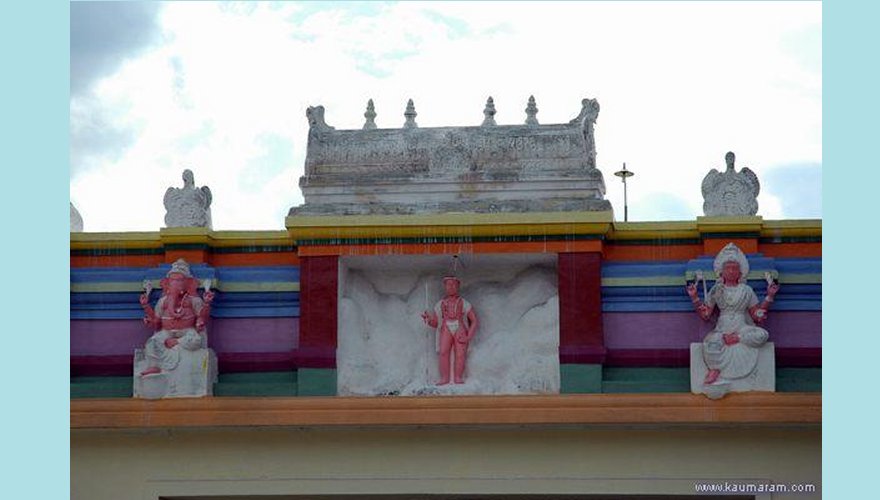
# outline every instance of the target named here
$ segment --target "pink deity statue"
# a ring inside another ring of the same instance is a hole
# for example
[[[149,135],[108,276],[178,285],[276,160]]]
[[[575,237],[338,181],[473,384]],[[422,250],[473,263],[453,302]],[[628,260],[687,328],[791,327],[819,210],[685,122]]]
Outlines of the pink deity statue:
[[[421,316],[426,325],[436,329],[439,337],[439,364],[440,380],[436,385],[444,385],[450,383],[450,360],[451,354],[454,350],[454,383],[459,384],[464,383],[464,377],[468,347],[476,332],[478,325],[478,319],[470,303],[459,295],[460,280],[453,276],[445,276],[443,280],[446,296],[436,303],[433,311],[424,311]]]
[[[149,288],[140,297],[140,303],[145,312],[144,322],[156,331],[147,341],[144,349],[147,361],[147,368],[141,372],[141,376],[175,370],[180,360],[180,349],[195,351],[206,347],[206,323],[210,313],[210,305],[215,295],[207,286],[202,298],[198,296],[197,289],[200,283],[191,274],[189,265],[184,259],[178,259],[172,266],[166,277],[160,281],[163,292],[154,309],[149,305]]]
[[[686,289],[697,313],[705,322],[710,320],[716,307],[720,310],[715,328],[703,339],[703,357],[708,371],[704,381],[704,385],[711,385],[717,381],[741,379],[751,374],[757,366],[759,349],[768,341],[769,333],[759,326],[767,317],[767,312],[780,286],[766,275],[768,285],[766,298],[760,303],[753,289],[745,283],[749,269],[749,263],[742,251],[734,243],[729,243],[717,255],[713,266],[718,279],[713,287],[704,295],[705,302],[699,300],[696,283],[689,283]]]

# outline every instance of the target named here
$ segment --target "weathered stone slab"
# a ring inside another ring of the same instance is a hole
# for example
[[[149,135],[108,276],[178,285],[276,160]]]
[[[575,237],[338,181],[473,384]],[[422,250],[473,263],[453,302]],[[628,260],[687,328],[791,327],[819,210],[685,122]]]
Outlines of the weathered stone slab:
[[[324,122],[322,106],[308,109],[310,127],[305,172],[299,181],[306,203],[292,209],[290,215],[395,214],[453,212],[502,212],[610,210],[610,203],[604,199],[605,187],[602,174],[596,167],[593,128],[599,108],[595,100],[584,99],[580,115],[567,124],[383,129],[335,130]]]

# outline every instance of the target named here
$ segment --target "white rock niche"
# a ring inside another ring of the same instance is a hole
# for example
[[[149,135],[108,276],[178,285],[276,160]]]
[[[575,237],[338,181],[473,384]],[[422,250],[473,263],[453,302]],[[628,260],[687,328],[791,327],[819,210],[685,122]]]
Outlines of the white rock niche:
[[[556,255],[505,254],[497,255],[461,256],[465,268],[457,272],[462,282],[460,294],[471,302],[479,319],[479,329],[470,344],[464,384],[434,385],[439,378],[436,332],[422,323],[420,313],[443,297],[442,277],[449,272],[452,256],[358,256],[342,258],[340,268],[337,369],[338,395],[508,394],[559,393],[559,318]]]

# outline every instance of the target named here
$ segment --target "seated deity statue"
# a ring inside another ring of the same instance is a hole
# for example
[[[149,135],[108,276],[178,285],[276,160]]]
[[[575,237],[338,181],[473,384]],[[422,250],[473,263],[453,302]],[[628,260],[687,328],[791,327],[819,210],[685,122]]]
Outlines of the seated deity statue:
[[[478,320],[474,310],[470,303],[459,295],[460,280],[453,276],[445,276],[443,280],[446,296],[436,303],[433,311],[424,311],[421,316],[426,325],[437,330],[439,349],[439,365],[440,379],[436,385],[447,385],[450,381],[450,366],[451,356],[454,351],[454,384],[463,384],[466,365],[468,347],[476,332],[478,325]]]
[[[135,396],[148,398],[202,396],[211,394],[213,380],[216,376],[216,355],[207,347],[206,326],[214,296],[207,279],[203,296],[199,297],[197,290],[200,282],[192,276],[188,262],[179,258],[161,282],[163,292],[155,307],[151,307],[149,301],[150,286],[140,298],[140,303],[145,313],[144,323],[156,331],[147,341],[143,350],[137,350],[135,358]]]
[[[749,269],[749,263],[742,251],[733,243],[729,243],[716,256],[713,267],[718,279],[715,284],[706,294],[703,302],[699,299],[696,283],[688,284],[687,291],[698,315],[705,321],[710,321],[716,308],[719,312],[716,324],[702,341],[702,356],[707,372],[702,382],[707,394],[712,393],[712,385],[727,387],[733,382],[741,390],[748,390],[748,379],[755,375],[758,368],[760,351],[765,348],[769,337],[768,331],[759,326],[767,317],[767,312],[780,286],[772,280],[768,281],[767,296],[760,303],[755,292],[746,282]]]
[[[210,189],[206,186],[195,188],[193,171],[186,169],[182,175],[184,184],[182,188],[169,187],[166,191],[163,201],[166,210],[165,223],[167,227],[205,227],[209,229],[212,227],[210,206],[212,201],[212,195]]]

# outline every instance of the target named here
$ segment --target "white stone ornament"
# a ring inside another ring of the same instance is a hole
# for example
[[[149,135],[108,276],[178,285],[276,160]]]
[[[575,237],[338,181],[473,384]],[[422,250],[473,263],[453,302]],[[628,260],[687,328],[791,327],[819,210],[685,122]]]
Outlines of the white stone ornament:
[[[417,113],[415,110],[413,99],[409,99],[404,113],[405,119],[404,128],[417,128],[418,126],[415,120]]]
[[[82,232],[84,227],[83,220],[80,214],[71,201],[70,204],[70,232]]]
[[[497,124],[494,118],[496,112],[493,99],[490,95],[487,100],[483,113],[484,115],[484,119],[481,126],[496,126]]]
[[[704,200],[703,209],[705,216],[755,216],[758,211],[757,197],[760,191],[760,184],[756,175],[747,167],[743,168],[737,173],[734,167],[735,155],[732,151],[725,155],[726,169],[723,173],[714,168],[706,175],[702,183],[702,192]]]
[[[310,133],[320,133],[334,130],[334,127],[329,126],[325,121],[324,114],[326,109],[321,105],[313,107],[307,107],[306,114],[310,127]]]
[[[206,185],[196,189],[192,171],[186,168],[183,172],[184,187],[180,188],[169,187],[166,191],[164,198],[164,205],[166,210],[165,221],[166,227],[201,227],[212,228],[210,205],[212,201],[212,195],[210,190]]]
[[[582,99],[582,108],[578,116],[569,122],[572,124],[577,124],[583,126],[583,133],[584,137],[586,154],[588,159],[588,164],[595,168],[597,156],[594,133],[594,127],[597,120],[600,109],[598,100],[594,99]]]
[[[372,99],[369,99],[367,105],[366,112],[365,110],[364,116],[366,120],[363,126],[363,129],[368,130],[377,128],[375,121],[377,115],[375,111],[374,103]]]
[[[540,125],[536,117],[538,110],[534,96],[533,95],[529,97],[525,111],[527,115],[525,122],[526,125]]]

